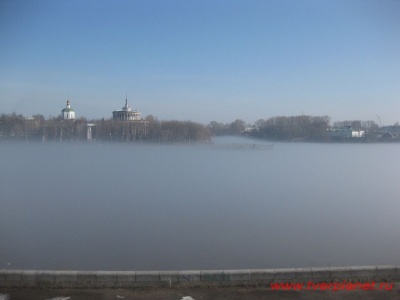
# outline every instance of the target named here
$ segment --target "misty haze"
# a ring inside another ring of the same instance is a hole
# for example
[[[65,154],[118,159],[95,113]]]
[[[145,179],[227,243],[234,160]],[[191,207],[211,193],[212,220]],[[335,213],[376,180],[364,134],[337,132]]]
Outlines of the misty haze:
[[[398,231],[400,227],[399,210],[400,144],[346,144],[274,143],[274,148],[222,147],[217,145],[247,145],[255,142],[251,139],[237,138],[217,138],[214,145],[193,146],[189,145],[142,145],[107,143],[3,143],[0,148],[0,269],[130,270],[235,269],[245,269],[395,264],[400,264]],[[257,141],[257,145],[270,143]]]

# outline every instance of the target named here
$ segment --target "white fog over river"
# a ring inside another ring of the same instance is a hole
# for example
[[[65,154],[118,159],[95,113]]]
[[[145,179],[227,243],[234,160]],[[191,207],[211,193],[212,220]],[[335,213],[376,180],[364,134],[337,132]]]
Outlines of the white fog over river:
[[[400,144],[358,144],[274,143],[273,148],[246,147],[251,144],[268,145],[272,143],[242,138],[216,138],[214,146],[170,145],[146,145],[111,143],[0,143],[0,269],[123,270],[245,269],[400,264],[400,183]]]

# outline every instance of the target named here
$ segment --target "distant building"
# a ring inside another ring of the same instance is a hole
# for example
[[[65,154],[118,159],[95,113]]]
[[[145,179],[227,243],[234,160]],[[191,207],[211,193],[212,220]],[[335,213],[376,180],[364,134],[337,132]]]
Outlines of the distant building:
[[[255,132],[256,130],[255,126],[248,126],[244,128],[243,132],[240,133],[247,136],[248,136]]]
[[[400,126],[398,122],[396,124],[389,126],[385,126],[380,128],[380,136],[378,137],[387,138],[399,138],[400,136]]]
[[[71,108],[69,99],[68,101],[67,99],[66,109],[65,107],[62,111],[62,118],[65,120],[74,120],[75,118],[75,111]]]
[[[89,141],[93,139],[92,131],[92,127],[96,125],[93,123],[88,123],[86,124],[87,126],[87,140],[89,140]]]
[[[127,98],[125,104],[122,108],[122,110],[119,110],[113,111],[113,118],[114,120],[129,121],[142,121],[141,114],[138,110],[134,110],[132,111],[131,107],[128,105]]]
[[[339,128],[330,130],[330,136],[335,137],[341,137],[352,138],[363,137],[365,133],[365,131],[361,130],[354,130],[353,131],[352,126],[346,126]]]
[[[381,127],[381,132],[383,133],[400,134],[400,126],[398,122],[397,123],[391,126],[389,126]]]

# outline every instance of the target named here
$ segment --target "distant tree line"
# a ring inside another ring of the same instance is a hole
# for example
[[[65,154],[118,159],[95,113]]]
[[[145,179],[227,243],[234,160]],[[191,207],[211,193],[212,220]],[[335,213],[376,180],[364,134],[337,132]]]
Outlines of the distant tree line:
[[[178,121],[174,120],[170,121],[149,120],[149,127],[148,140],[155,142],[159,141],[164,142],[191,142],[206,141],[210,141],[212,135],[209,129],[205,126],[201,124],[189,121]]]
[[[283,116],[273,117],[266,120],[261,119],[257,121],[257,130],[254,131],[254,135],[259,137],[275,139],[315,139],[315,138],[319,139],[327,136],[327,130],[330,124],[330,116],[317,116],[301,115],[299,116]]]
[[[302,115],[300,116],[283,116],[273,117],[266,120],[262,119],[257,120],[253,125],[247,124],[241,120],[236,120],[229,124],[218,123],[214,121],[209,123],[208,127],[214,135],[235,135],[242,134],[271,139],[283,139],[306,138],[318,138],[326,136],[330,123],[330,116],[310,116]]]
[[[212,134],[216,136],[231,135],[238,135],[243,134],[246,128],[246,122],[240,119],[236,119],[234,122],[226,124],[215,121],[210,122],[207,126],[212,133]]]
[[[333,123],[333,126],[330,125],[330,117],[326,115],[322,116],[298,115],[300,116],[277,116],[266,119],[260,119],[252,124],[247,124],[242,120],[238,119],[231,123],[226,124],[214,121],[210,122],[207,126],[214,136],[229,135],[244,135],[267,139],[282,140],[298,140],[323,141],[336,140],[331,135],[330,129],[341,128],[348,126],[357,131],[365,131],[366,134],[364,140],[371,141],[378,140],[379,136],[380,128],[374,121],[348,120]]]
[[[62,120],[61,117],[52,117],[47,120],[40,114],[27,118],[19,114],[14,113],[12,114],[4,114],[0,115],[0,139],[17,140],[78,140],[86,138],[86,119],[82,118],[73,121],[69,120]]]
[[[118,121],[110,119],[108,120],[92,120],[88,123],[93,125],[91,128],[93,140],[116,141],[139,141],[176,143],[177,142],[203,142],[211,140],[211,132],[206,126],[189,121],[159,121],[152,116],[148,116],[144,121]],[[73,120],[64,120],[60,117],[50,117],[47,121],[43,115],[35,115],[28,118],[14,113],[0,115],[0,139],[5,140],[29,140],[70,141],[87,140],[87,135],[88,121],[84,118]]]
[[[91,130],[93,140],[114,141],[135,141],[169,143],[202,142],[209,141],[212,136],[233,135],[244,135],[267,139],[284,140],[330,140],[330,129],[351,126],[353,130],[362,130],[366,133],[364,139],[371,141],[379,140],[383,136],[380,127],[373,121],[350,120],[337,122],[330,126],[330,116],[312,116],[308,115],[290,116],[279,116],[258,120],[253,124],[247,124],[241,118],[226,124],[215,121],[210,122],[207,126],[194,122],[173,120],[167,121],[160,121],[151,114],[142,121],[118,121],[110,119],[106,120],[92,120],[88,123],[93,123]],[[0,139],[15,140],[87,140],[88,121],[84,118],[73,120],[63,120],[60,116],[47,118],[38,114],[28,118],[15,113],[0,115]],[[383,132],[389,136],[399,138],[398,124],[395,132],[393,127],[390,132]]]
[[[105,120],[94,122],[95,126],[92,128],[93,134],[93,138],[101,140],[128,141],[139,141],[171,143],[196,142],[203,142],[211,140],[211,132],[204,125],[188,121],[178,121],[174,120],[170,121],[160,121],[150,115],[146,117],[144,121],[136,122],[135,121],[131,122],[110,120]]]

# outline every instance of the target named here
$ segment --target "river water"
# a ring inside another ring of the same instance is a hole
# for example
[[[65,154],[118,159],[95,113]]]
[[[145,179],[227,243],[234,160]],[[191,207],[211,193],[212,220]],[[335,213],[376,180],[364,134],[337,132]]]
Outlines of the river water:
[[[274,143],[273,148],[267,147],[270,143],[240,138],[218,138],[213,146],[157,145],[141,145],[110,143],[0,143],[0,269],[123,270],[245,269],[393,264],[400,265],[400,217],[400,144],[329,144],[307,143]],[[266,146],[250,147],[254,144]]]

